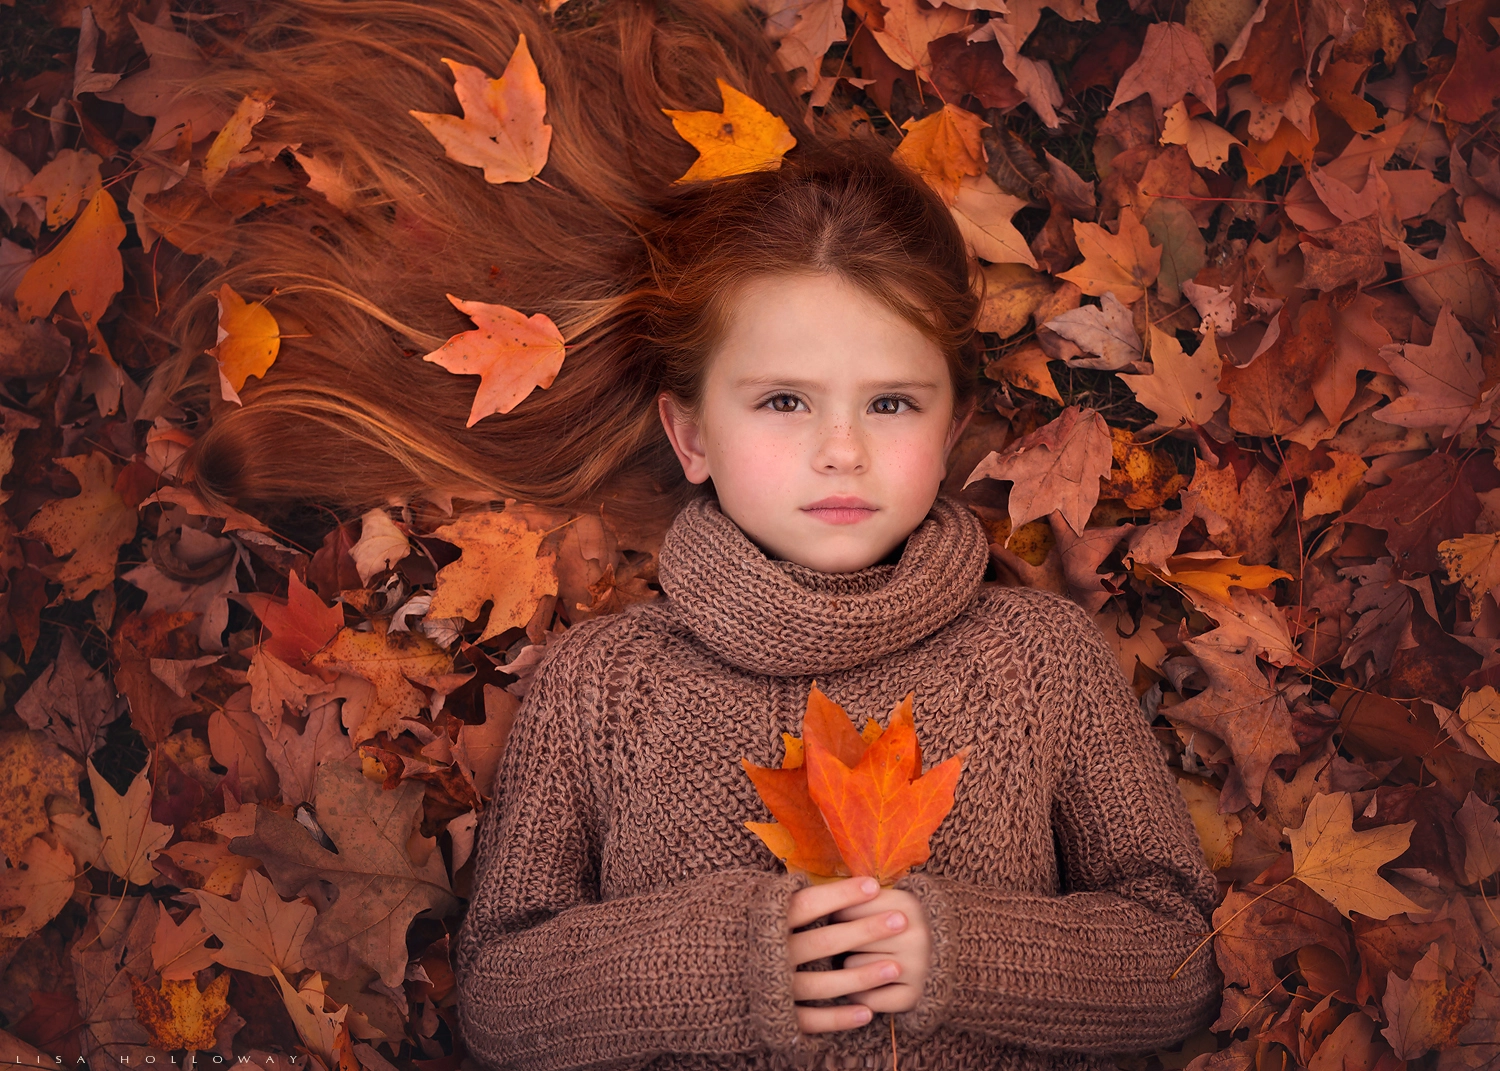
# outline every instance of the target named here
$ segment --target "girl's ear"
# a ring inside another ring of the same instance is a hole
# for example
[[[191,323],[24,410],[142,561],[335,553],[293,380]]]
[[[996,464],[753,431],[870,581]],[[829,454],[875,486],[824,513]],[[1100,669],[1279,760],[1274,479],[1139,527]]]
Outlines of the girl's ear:
[[[699,425],[696,418],[687,412],[670,392],[663,391],[658,397],[658,409],[666,433],[688,481],[694,484],[703,483],[711,475]]]

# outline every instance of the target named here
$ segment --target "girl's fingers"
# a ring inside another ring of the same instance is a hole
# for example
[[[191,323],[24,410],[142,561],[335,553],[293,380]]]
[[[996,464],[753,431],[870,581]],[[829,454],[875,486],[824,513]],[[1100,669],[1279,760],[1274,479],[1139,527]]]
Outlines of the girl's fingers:
[[[824,1007],[810,1008],[800,1007],[796,1009],[799,1030],[804,1033],[817,1033],[853,1029],[868,1023],[873,1016],[873,1012],[861,1005],[852,1004]]]
[[[787,912],[789,927],[794,930],[811,923],[838,910],[871,900],[880,892],[873,878],[851,877],[840,881],[811,885],[794,893],[789,899]]]
[[[824,957],[867,947],[874,942],[905,930],[906,920],[902,912],[883,912],[878,914],[849,922],[832,924],[791,934],[788,939],[788,953],[792,967]]]
[[[794,971],[792,985],[794,1002],[799,1001],[830,999],[876,988],[896,980],[900,973],[900,965],[889,959],[881,959],[861,966],[825,971]]]

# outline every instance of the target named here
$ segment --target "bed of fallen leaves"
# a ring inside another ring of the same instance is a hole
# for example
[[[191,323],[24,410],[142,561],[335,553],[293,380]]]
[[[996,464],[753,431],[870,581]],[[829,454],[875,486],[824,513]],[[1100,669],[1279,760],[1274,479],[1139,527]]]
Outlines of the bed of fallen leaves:
[[[985,268],[989,391],[957,452],[948,484],[987,522],[1001,579],[1066,592],[1097,615],[1158,734],[1223,888],[1212,945],[1227,982],[1219,1020],[1174,1050],[1120,1061],[1124,1068],[1483,1068],[1500,1061],[1497,775],[1500,757],[1500,496],[1496,272],[1500,272],[1500,2],[1453,0],[755,0],[753,9],[813,114],[833,132],[882,140],[942,192]],[[545,645],[576,622],[652,598],[659,535],[523,503],[455,515],[426,500],[328,524],[310,545],[236,510],[209,509],[175,478],[197,427],[149,388],[167,320],[196,264],[224,251],[194,238],[194,212],[222,221],[292,203],[336,213],[351,204],[336,165],[255,136],[275,89],[228,111],[167,90],[213,61],[194,35],[203,17],[234,26],[234,5],[174,12],[162,1],[0,5],[7,50],[0,90],[0,726],[0,957],[5,1056],[94,1066],[298,1056],[333,1069],[449,1071],[465,1062],[448,953],[471,878],[474,835],[508,731]],[[522,44],[504,73],[452,64],[457,114],[414,113],[442,152],[496,183],[546,181],[545,89]],[[553,379],[563,340],[545,316],[454,297],[479,326],[426,357],[480,381],[470,422],[495,420]],[[794,144],[783,122],[724,83],[720,109],[665,116],[702,154],[685,180],[773,163]],[[226,403],[250,376],[275,376],[275,302],[223,290],[218,359]],[[602,0],[550,1],[555,20],[587,19]]]

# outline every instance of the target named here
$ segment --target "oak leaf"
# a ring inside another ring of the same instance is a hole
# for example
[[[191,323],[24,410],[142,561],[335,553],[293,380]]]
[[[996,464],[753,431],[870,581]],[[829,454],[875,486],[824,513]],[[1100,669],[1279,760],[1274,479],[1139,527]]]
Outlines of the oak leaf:
[[[812,90],[821,70],[822,59],[832,44],[846,39],[842,0],[754,0],[755,5],[767,14],[766,33],[778,42],[777,58],[785,72],[801,70],[794,84],[795,90],[800,93]]]
[[[188,36],[138,18],[127,12],[130,24],[150,59],[149,67],[124,79],[111,89],[98,93],[100,99],[120,103],[137,115],[154,117],[155,121],[150,137],[140,148],[161,151],[176,128],[186,125],[190,132],[189,141],[196,141],[222,126],[233,110],[216,97],[184,92],[184,87],[203,77],[211,67],[197,44]]]
[[[1281,754],[1296,754],[1300,749],[1292,730],[1289,701],[1298,691],[1305,692],[1309,685],[1273,685],[1258,664],[1250,639],[1232,628],[1223,637],[1210,633],[1184,642],[1209,678],[1209,688],[1163,711],[1172,721],[1201,728],[1223,741],[1234,754],[1235,768],[1251,803],[1259,806],[1270,764]]]
[[[1230,585],[1250,590],[1267,589],[1276,579],[1294,579],[1290,573],[1265,565],[1247,565],[1239,562],[1239,555],[1224,556],[1216,552],[1197,552],[1171,557],[1167,563],[1171,584],[1186,586],[1209,595],[1226,604],[1231,602]]]
[[[86,758],[100,744],[100,730],[119,713],[115,689],[102,670],[96,670],[83,659],[79,646],[71,631],[64,631],[56,660],[43,671],[15,704],[15,712],[31,729],[43,732],[78,759]]]
[[[423,360],[439,365],[455,375],[479,375],[480,383],[466,424],[469,428],[488,415],[509,413],[536,388],[550,388],[561,368],[565,354],[565,339],[553,321],[543,313],[525,314],[505,305],[462,300],[448,293],[448,300],[477,324],[476,328],[451,336],[441,347],[424,355]]]
[[[1123,304],[1132,304],[1141,298],[1161,270],[1162,248],[1151,244],[1149,233],[1131,208],[1121,209],[1117,234],[1112,234],[1101,225],[1078,220],[1073,221],[1074,234],[1085,261],[1058,276],[1076,284],[1084,293],[1099,296],[1112,291]]]
[[[433,537],[460,546],[462,557],[439,570],[429,615],[436,617],[459,617],[476,620],[486,602],[492,605],[484,630],[476,642],[482,643],[510,628],[527,624],[543,596],[556,594],[559,589],[553,554],[539,555],[544,534],[532,531],[524,521],[511,513],[490,511],[467,513],[452,524],[434,530]]]
[[[350,1006],[344,1004],[331,1013],[326,1010],[327,988],[321,973],[315,972],[302,982],[300,989],[294,987],[278,969],[273,970],[287,1012],[295,1028],[309,1049],[320,1057],[325,1067],[335,1071],[360,1071],[361,1067],[353,1052],[348,1021]]]
[[[782,769],[770,769],[740,761],[777,823],[745,822],[792,871],[806,872],[815,883],[853,875],[869,875],[887,887],[930,857],[929,838],[949,813],[967,749],[924,772],[912,715],[913,696],[910,692],[892,712],[884,729],[872,718],[863,731],[856,731],[843,708],[829,698],[813,683],[810,690],[800,739],[784,733],[786,748]]]
[[[44,197],[46,202],[46,226],[58,231],[77,214],[80,204],[90,199],[98,192],[101,182],[100,168],[101,158],[94,152],[63,148],[27,182],[13,192],[16,197]]]
[[[152,965],[166,979],[178,980],[194,978],[199,971],[214,965],[214,950],[206,947],[206,941],[211,935],[204,925],[201,911],[193,910],[178,924],[167,910],[160,910],[151,947]]]
[[[1415,820],[1360,831],[1354,831],[1352,797],[1347,791],[1319,794],[1310,801],[1303,825],[1284,830],[1290,839],[1294,876],[1315,891],[1348,918],[1355,911],[1374,919],[1385,919],[1399,912],[1422,913],[1426,911],[1379,876],[1376,869],[1406,852]]]
[[[443,915],[457,907],[435,840],[419,835],[424,788],[407,780],[388,792],[365,777],[358,754],[320,767],[317,776],[317,821],[338,851],[328,851],[299,823],[265,808],[257,808],[254,834],[232,839],[231,851],[261,859],[281,896],[297,896],[308,883],[320,880],[336,883],[340,896],[315,919],[302,948],[306,964],[340,977],[353,977],[362,963],[377,972],[386,985],[400,987],[405,976],[407,960],[406,933],[413,918],[424,910]]]
[[[783,156],[797,143],[785,121],[720,78],[716,78],[723,104],[719,112],[660,109],[670,118],[677,133],[699,151],[699,156],[677,182],[687,182],[733,175],[763,169],[779,169]]]
[[[460,163],[482,168],[485,180],[490,183],[523,182],[537,176],[547,161],[553,127],[544,122],[547,94],[522,33],[501,77],[490,80],[482,69],[443,57],[455,77],[454,91],[464,112],[462,119],[447,114],[409,111],[443,146],[448,157]]]
[[[1190,118],[1186,106],[1180,101],[1167,110],[1161,144],[1177,144],[1186,147],[1194,166],[1218,172],[1228,159],[1230,147],[1243,144],[1217,124],[1200,118]]]

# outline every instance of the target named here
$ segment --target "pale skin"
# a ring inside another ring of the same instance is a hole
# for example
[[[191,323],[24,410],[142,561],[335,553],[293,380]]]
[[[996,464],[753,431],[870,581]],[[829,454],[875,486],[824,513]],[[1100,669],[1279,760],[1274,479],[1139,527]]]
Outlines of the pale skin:
[[[700,406],[692,413],[668,393],[658,397],[661,419],[686,477],[695,484],[711,479],[721,509],[768,555],[826,572],[853,572],[891,557],[928,513],[945,475],[948,457],[969,417],[955,411],[953,384],[941,350],[931,339],[868,292],[835,274],[777,274],[754,277],[736,295],[725,336],[709,357]],[[919,899],[906,891],[880,888],[872,879],[855,877],[802,888],[788,900],[789,952],[794,1002],[844,998],[845,1004],[796,1008],[799,1027],[804,1034],[848,1030],[867,1023],[876,1012],[901,1012],[915,1007],[930,969],[931,936]],[[849,952],[838,970],[800,970],[805,963]],[[842,514],[811,507],[831,496],[856,500]],[[827,915],[828,925],[801,930]]]

